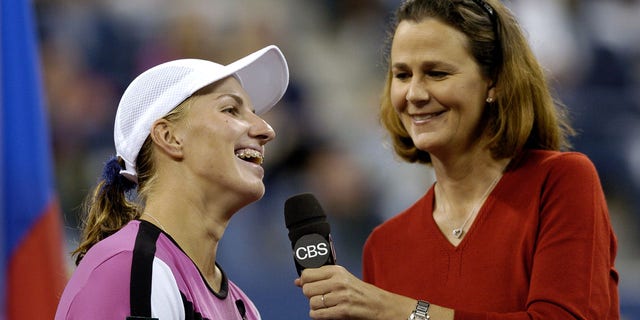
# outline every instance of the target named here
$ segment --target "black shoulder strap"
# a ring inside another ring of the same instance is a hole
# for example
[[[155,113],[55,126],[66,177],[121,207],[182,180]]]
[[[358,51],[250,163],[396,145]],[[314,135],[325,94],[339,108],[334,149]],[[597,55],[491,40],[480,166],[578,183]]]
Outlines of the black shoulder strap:
[[[130,316],[125,319],[132,320],[136,319],[140,320],[147,319],[145,320],[158,319],[151,317],[151,289],[153,264],[156,248],[156,241],[161,231],[157,228],[141,220],[134,247],[132,260],[130,286]]]

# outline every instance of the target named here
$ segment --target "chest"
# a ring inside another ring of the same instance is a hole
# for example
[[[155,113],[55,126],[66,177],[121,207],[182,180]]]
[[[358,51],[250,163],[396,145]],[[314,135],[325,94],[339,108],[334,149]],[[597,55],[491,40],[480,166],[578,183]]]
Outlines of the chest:
[[[433,217],[423,217],[416,223],[400,227],[406,232],[392,232],[376,251],[376,284],[391,291],[451,306],[470,303],[481,309],[488,308],[492,310],[510,310],[522,308],[526,302],[532,270],[538,232],[539,216],[538,204],[533,201],[526,202],[517,207],[494,198],[479,213],[462,238],[455,243],[438,226]]]

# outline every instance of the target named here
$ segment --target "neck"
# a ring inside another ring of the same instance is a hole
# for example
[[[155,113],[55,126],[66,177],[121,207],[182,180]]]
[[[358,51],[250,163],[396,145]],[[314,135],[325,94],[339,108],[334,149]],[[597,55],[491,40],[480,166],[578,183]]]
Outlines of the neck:
[[[500,179],[509,161],[510,160],[506,159],[501,161],[495,161],[482,165],[479,161],[468,167],[457,170],[441,167],[439,171],[436,167],[436,173],[437,181],[435,191],[435,197],[434,218],[445,232],[447,228],[452,230],[459,229],[463,230],[468,226],[475,216],[484,202]],[[449,172],[455,172],[455,175],[446,174]]]
[[[496,176],[502,174],[511,159],[503,159],[497,160],[492,158],[488,152],[483,154],[474,154],[473,157],[459,157],[454,161],[444,162],[437,158],[432,158],[436,179],[441,188],[444,188],[446,193],[450,197],[461,198],[457,200],[472,199],[478,197],[483,194],[487,187]]]
[[[171,236],[194,263],[212,288],[217,291],[220,289],[222,274],[215,264],[218,245],[225,231],[229,221],[226,214],[221,214],[213,208],[195,205],[196,201],[180,201],[186,199],[177,199],[160,195],[156,197],[151,197],[147,200],[145,210],[141,218],[155,224]]]

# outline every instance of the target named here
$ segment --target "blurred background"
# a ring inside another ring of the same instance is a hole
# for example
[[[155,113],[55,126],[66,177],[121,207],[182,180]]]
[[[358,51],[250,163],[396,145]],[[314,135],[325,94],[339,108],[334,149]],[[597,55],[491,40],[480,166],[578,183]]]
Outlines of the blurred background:
[[[279,45],[288,60],[291,73],[290,89],[279,105],[265,116],[277,132],[277,139],[268,145],[265,165],[267,193],[262,200],[236,214],[222,241],[219,261],[231,280],[239,284],[258,306],[264,319],[308,319],[308,302],[293,284],[296,274],[283,217],[284,200],[297,193],[312,192],[318,197],[329,217],[339,262],[359,276],[361,248],[371,228],[412,204],[434,181],[429,168],[400,162],[395,157],[377,120],[378,102],[384,78],[384,46],[389,16],[400,0],[82,0],[35,0],[48,109],[54,142],[55,177],[62,207],[68,253],[77,245],[80,206],[86,193],[94,186],[106,160],[114,154],[112,131],[113,119],[120,95],[135,76],[152,65],[176,58],[195,57],[227,63],[269,44]],[[513,0],[506,3],[519,18],[560,99],[568,105],[579,135],[573,140],[575,149],[589,155],[600,173],[619,243],[617,264],[620,274],[620,290],[623,319],[640,319],[640,47],[640,0]],[[68,257],[69,273],[75,267]]]

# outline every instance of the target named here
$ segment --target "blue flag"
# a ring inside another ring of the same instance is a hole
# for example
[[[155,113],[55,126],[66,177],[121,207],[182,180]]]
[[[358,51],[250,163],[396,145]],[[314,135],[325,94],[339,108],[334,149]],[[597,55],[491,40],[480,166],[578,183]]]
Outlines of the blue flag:
[[[51,147],[45,111],[32,3],[27,0],[2,0],[0,7],[0,97],[1,101],[0,122],[0,243],[2,295],[0,319],[52,319],[66,277],[62,256],[63,246],[60,216],[53,185]]]

